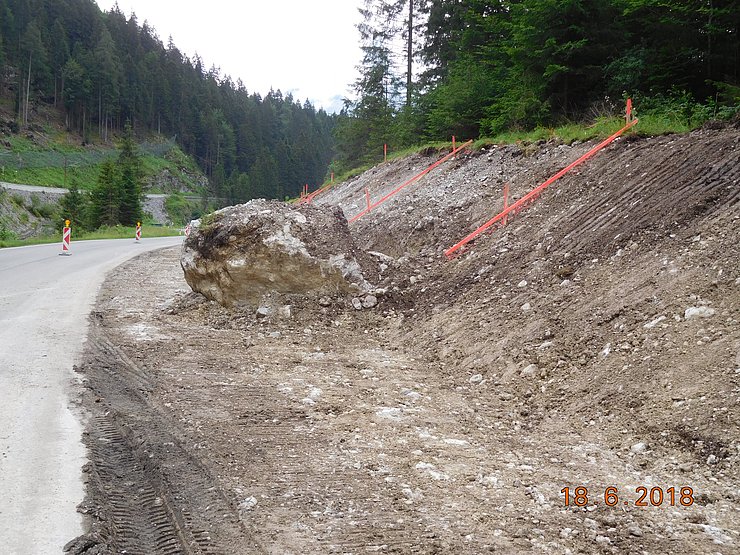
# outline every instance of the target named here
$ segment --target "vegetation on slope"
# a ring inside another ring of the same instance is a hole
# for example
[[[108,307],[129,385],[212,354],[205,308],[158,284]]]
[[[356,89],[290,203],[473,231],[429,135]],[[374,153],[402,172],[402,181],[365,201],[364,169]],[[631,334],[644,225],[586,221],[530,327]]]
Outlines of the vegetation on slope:
[[[51,104],[63,110],[69,128],[80,133],[85,142],[109,142],[113,131],[121,131],[128,120],[138,135],[153,132],[174,138],[186,154],[193,157],[211,182],[211,195],[235,202],[263,196],[278,198],[298,192],[304,183],[322,180],[332,156],[334,117],[277,90],[263,97],[249,93],[243,83],[222,75],[217,68],[206,69],[197,56],[192,60],[183,55],[171,40],[165,46],[150,26],[139,24],[134,14],[127,19],[117,7],[104,14],[92,0],[0,0],[0,91],[17,116],[16,125],[23,129],[38,123],[36,115],[40,105]]]

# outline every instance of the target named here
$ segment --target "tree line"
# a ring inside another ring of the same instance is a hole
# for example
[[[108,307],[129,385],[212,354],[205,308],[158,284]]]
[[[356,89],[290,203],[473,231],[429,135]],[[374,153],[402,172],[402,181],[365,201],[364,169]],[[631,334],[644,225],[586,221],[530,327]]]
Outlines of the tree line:
[[[690,119],[694,113],[733,113],[740,103],[740,11],[735,0],[361,0],[358,29],[362,52],[353,98],[346,100],[343,112],[336,117],[274,90],[263,97],[249,92],[243,82],[221,75],[219,68],[204,69],[201,58],[184,56],[170,39],[165,45],[146,22],[140,25],[134,15],[127,17],[116,7],[104,14],[92,0],[0,0],[0,94],[13,95],[19,124],[27,124],[38,102],[53,104],[63,110],[69,127],[88,139],[108,141],[130,121],[134,130],[174,136],[183,150],[195,159],[211,182],[211,194],[230,204],[258,197],[279,198],[298,195],[304,183],[321,184],[334,157],[337,172],[381,158],[384,144],[397,148],[457,137],[470,138],[615,114],[623,105],[625,95],[633,96],[641,110],[669,105]]]
[[[81,133],[86,140],[112,141],[112,132],[120,134],[128,121],[137,133],[155,132],[174,137],[183,150],[195,159],[211,182],[211,194],[232,203],[259,197],[278,198],[297,196],[305,183],[322,184],[333,156],[335,116],[274,90],[263,96],[249,92],[243,82],[221,74],[217,67],[206,69],[197,54],[191,59],[181,53],[171,39],[165,45],[147,23],[139,24],[134,13],[127,17],[116,7],[104,14],[93,0],[0,0],[0,94],[13,95],[19,125],[27,125],[38,102],[45,102],[63,109],[69,129]]]
[[[625,95],[636,97],[643,108],[669,104],[689,114],[698,104],[731,113],[740,103],[740,11],[737,0],[363,0],[359,30],[363,55],[358,67],[360,75],[354,85],[356,100],[347,101],[338,125],[338,149],[345,164],[352,166],[381,152],[384,143],[399,147],[425,140],[448,140],[451,135],[473,138],[513,129],[527,129],[587,118],[622,107]]]

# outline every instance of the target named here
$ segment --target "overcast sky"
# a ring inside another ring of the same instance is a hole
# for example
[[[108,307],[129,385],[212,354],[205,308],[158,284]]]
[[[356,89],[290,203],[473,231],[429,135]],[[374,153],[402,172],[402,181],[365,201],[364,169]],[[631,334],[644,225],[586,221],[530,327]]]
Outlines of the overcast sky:
[[[331,111],[341,109],[341,98],[350,96],[349,86],[356,78],[356,67],[360,60],[359,40],[355,24],[359,22],[358,8],[361,0],[175,0],[118,0],[118,6],[127,17],[134,12],[140,26],[146,20],[166,46],[170,35],[180,51],[192,58],[197,51],[207,70],[213,65],[220,68],[222,75],[230,75],[235,82],[240,77],[248,91],[264,95],[272,88],[286,93],[291,92],[296,99],[309,100],[316,106]],[[117,0],[95,0],[102,10],[108,11]]]

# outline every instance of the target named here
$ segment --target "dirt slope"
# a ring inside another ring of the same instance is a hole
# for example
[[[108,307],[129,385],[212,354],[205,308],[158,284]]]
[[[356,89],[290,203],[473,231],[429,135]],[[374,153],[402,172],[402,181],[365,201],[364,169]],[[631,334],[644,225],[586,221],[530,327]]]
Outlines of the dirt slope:
[[[125,266],[101,291],[88,364],[82,369],[88,381],[92,446],[98,439],[100,414],[115,425],[115,444],[128,452],[114,461],[95,448],[90,473],[144,492],[115,511],[103,487],[92,484],[88,510],[98,516],[94,543],[132,552],[245,553],[735,553],[740,542],[740,326],[740,208],[740,130],[707,129],[683,136],[621,140],[554,186],[506,227],[482,238],[463,256],[448,262],[440,253],[501,208],[501,185],[507,181],[518,198],[592,146],[512,146],[461,156],[351,226],[357,244],[385,254],[381,286],[389,290],[375,309],[355,311],[347,299],[275,298],[291,308],[289,319],[258,319],[253,309],[225,309],[187,292],[175,251],[146,256]],[[418,156],[379,167],[319,197],[320,202],[340,205],[349,218],[364,208],[366,186],[375,200],[434,161],[436,156]],[[139,530],[140,544],[121,531],[120,515],[155,504],[163,536]],[[588,487],[589,504],[578,508],[573,498],[576,486]],[[154,266],[151,276],[134,291],[130,281]],[[607,508],[604,492],[617,487],[619,502]],[[570,507],[564,504],[564,487],[570,488]]]

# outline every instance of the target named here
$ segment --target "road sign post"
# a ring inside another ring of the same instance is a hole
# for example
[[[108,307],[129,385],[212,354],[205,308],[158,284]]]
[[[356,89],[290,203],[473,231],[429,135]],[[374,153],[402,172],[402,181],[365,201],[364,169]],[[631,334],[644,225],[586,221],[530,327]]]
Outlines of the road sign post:
[[[59,255],[67,256],[71,255],[70,249],[71,237],[71,233],[70,220],[65,220],[65,227],[63,228],[63,232],[62,251]]]
[[[137,222],[136,227],[136,231],[135,240],[136,242],[140,242],[141,240],[141,223],[139,222]]]

